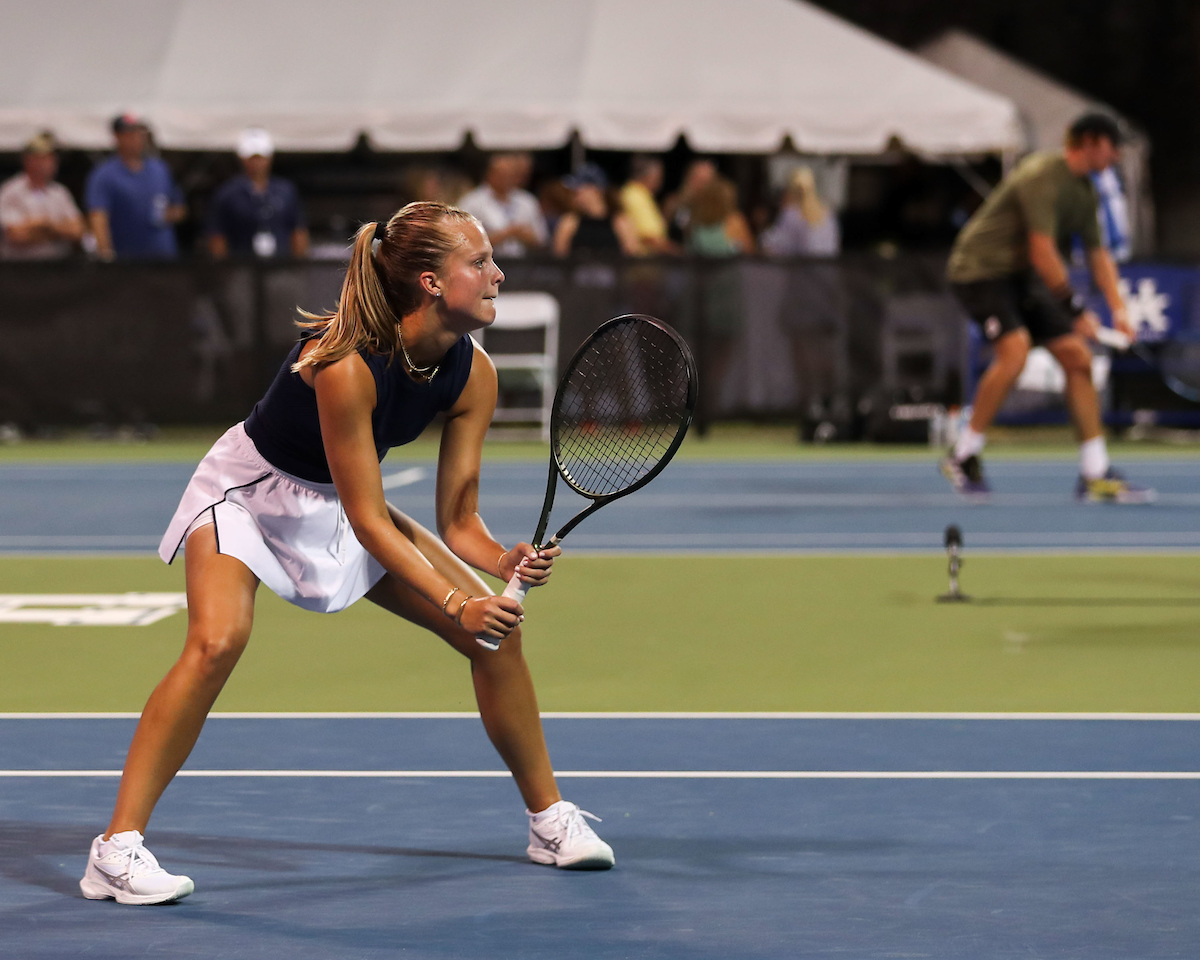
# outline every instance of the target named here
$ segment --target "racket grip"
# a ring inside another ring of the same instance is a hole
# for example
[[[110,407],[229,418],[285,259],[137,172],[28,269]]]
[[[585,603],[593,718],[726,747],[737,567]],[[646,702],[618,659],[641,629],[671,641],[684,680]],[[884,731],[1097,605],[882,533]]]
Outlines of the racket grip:
[[[519,571],[511,578],[502,594],[505,597],[516,600],[522,604],[530,586],[521,581]],[[501,642],[484,635],[478,635],[475,640],[482,646],[493,651],[498,650]]]
[[[1114,329],[1101,326],[1096,332],[1095,338],[1097,342],[1104,346],[1123,352],[1128,350],[1133,343],[1126,334]]]

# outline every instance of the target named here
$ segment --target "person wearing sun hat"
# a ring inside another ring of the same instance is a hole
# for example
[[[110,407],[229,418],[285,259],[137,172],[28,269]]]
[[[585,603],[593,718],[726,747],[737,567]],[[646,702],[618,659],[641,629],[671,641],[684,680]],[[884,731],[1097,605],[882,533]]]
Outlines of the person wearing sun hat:
[[[54,179],[57,169],[57,145],[50,131],[43,131],[28,141],[22,151],[22,172],[0,184],[0,259],[59,259],[69,256],[82,237],[84,226],[82,215],[69,191]]]

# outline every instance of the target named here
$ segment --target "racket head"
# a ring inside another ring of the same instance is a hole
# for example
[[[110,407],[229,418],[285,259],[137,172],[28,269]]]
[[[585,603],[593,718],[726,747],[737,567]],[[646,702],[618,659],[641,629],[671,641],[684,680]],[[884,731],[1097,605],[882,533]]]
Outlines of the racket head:
[[[1138,344],[1134,352],[1152,367],[1169,390],[1191,403],[1200,403],[1200,340],[1179,338]]]
[[[698,394],[698,378],[695,360],[685,340],[665,322],[643,314],[627,314],[602,323],[578,349],[563,373],[553,404],[550,428],[552,459],[559,474],[572,490],[601,504],[637,490],[658,475],[678,450],[692,421]]]

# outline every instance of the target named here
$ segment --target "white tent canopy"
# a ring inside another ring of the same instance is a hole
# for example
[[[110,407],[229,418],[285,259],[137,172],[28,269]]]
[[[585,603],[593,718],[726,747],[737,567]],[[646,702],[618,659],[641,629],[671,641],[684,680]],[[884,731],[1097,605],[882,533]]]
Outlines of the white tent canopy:
[[[184,149],[230,149],[243,126],[266,126],[283,150],[342,150],[364,132],[377,148],[402,151],[455,150],[469,132],[481,148],[555,148],[577,131],[588,147],[663,151],[683,133],[695,150],[710,152],[770,152],[789,139],[804,153],[880,153],[893,137],[924,154],[959,154],[1011,150],[1020,143],[1015,108],[1007,99],[974,86],[800,0],[345,0],[132,0],[100,4],[84,0],[6,1],[5,29],[0,32],[0,149],[15,149],[37,130],[51,127],[65,143],[89,148],[109,145],[108,121],[128,109],[148,117],[162,146]]]
[[[1129,200],[1135,251],[1145,253],[1154,235],[1154,211],[1149,179],[1150,142],[1144,133],[1103,102],[1072,89],[964,31],[953,29],[943,33],[918,49],[917,53],[929,62],[1012,101],[1019,111],[1022,135],[1021,151],[1057,149],[1062,145],[1064,133],[1072,121],[1085,112],[1100,110],[1118,119],[1125,138],[1120,165]]]

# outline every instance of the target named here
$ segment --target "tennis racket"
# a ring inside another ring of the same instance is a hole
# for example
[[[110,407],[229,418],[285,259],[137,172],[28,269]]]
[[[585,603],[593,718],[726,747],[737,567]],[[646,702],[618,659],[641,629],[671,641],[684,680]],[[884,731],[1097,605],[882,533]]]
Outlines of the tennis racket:
[[[1152,345],[1133,340],[1119,331],[1106,327],[1100,327],[1096,334],[1096,341],[1119,352],[1131,352],[1152,368],[1167,388],[1177,395],[1193,403],[1200,403],[1200,344],[1187,341],[1163,341]]]
[[[660,473],[678,450],[692,420],[698,393],[696,363],[686,342],[667,324],[646,315],[625,315],[605,322],[588,337],[567,365],[556,392],[551,413],[551,451],[545,499],[533,542],[536,549],[557,545],[579,523],[605,505],[638,490]],[[544,542],[559,477],[575,492],[592,501]],[[529,589],[515,573],[502,595],[522,602]],[[499,649],[499,641],[479,635],[476,642],[491,650]]]

